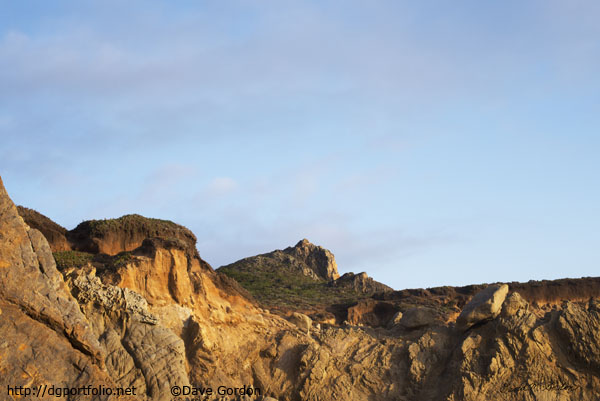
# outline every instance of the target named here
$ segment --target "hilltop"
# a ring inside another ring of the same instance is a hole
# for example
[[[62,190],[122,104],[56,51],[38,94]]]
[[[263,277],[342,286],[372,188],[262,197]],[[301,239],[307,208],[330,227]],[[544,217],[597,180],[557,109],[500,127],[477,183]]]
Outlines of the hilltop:
[[[368,277],[364,272],[359,274],[347,273],[340,278],[333,253],[323,247],[315,245],[306,239],[302,239],[295,246],[245,258],[216,270],[236,280],[258,300],[263,307],[280,312],[301,311],[315,317],[319,320],[336,321],[336,315],[341,316],[347,307],[356,303],[361,299],[369,298],[378,293],[389,292],[394,290]]]

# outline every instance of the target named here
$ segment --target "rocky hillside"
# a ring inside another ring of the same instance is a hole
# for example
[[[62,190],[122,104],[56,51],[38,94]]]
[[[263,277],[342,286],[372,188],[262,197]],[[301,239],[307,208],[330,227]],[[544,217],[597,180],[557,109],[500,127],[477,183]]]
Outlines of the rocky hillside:
[[[302,311],[321,321],[341,323],[344,319],[347,306],[355,304],[361,299],[368,298],[379,292],[391,292],[391,288],[375,281],[364,273],[357,274],[347,273],[340,277],[334,255],[328,250],[303,239],[294,246],[264,254],[246,258],[225,266],[219,267],[218,271],[236,280],[258,300],[262,307],[285,314],[291,311]]]
[[[286,320],[259,307],[224,276],[214,271],[183,241],[160,237],[147,238],[118,263],[102,263],[94,260],[58,271],[46,239],[39,231],[25,224],[0,182],[0,378],[1,399],[49,400],[57,397],[33,393],[49,387],[129,389],[125,396],[72,394],[69,401],[151,400],[156,401],[186,400],[175,393],[191,386],[214,392],[197,398],[211,400],[315,401],[319,400],[378,401],[538,400],[595,401],[600,393],[600,303],[593,293],[594,280],[585,279],[592,297],[583,301],[584,293],[573,290],[581,282],[543,283],[539,286],[498,284],[464,289],[450,288],[388,292],[363,302],[401,308],[377,328],[350,324],[314,324],[309,317],[295,311]],[[458,309],[458,316],[442,315],[440,305]],[[429,294],[436,300],[418,303]],[[552,297],[546,297],[544,288],[551,288]],[[542,310],[541,301],[547,302],[548,311]],[[565,294],[574,300],[558,299]],[[252,387],[253,394],[241,395]]]

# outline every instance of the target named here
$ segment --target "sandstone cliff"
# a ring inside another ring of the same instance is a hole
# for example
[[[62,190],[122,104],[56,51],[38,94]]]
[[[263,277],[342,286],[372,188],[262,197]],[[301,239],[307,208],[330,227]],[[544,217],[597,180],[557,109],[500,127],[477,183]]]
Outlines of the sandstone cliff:
[[[87,260],[83,265],[57,272],[46,238],[23,222],[0,182],[0,385],[3,398],[8,385],[34,389],[45,383],[72,387],[93,385],[137,387],[138,393],[128,399],[170,401],[172,386],[260,387],[262,396],[205,397],[209,399],[276,399],[280,401],[321,400],[438,400],[443,401],[516,400],[597,400],[600,393],[600,304],[595,295],[592,299],[558,302],[562,289],[550,300],[535,294],[537,301],[529,302],[514,289],[527,293],[526,287],[498,285],[482,293],[487,286],[387,292],[370,301],[375,311],[385,302],[389,307],[377,315],[377,327],[351,325],[315,324],[298,312],[287,320],[262,309],[232,282],[211,268],[189,249],[189,244],[177,238],[147,237],[124,258]],[[458,328],[450,311],[461,313],[468,324]],[[543,299],[552,303],[546,312],[538,302]],[[106,401],[119,398],[102,396],[91,399]],[[86,400],[90,397],[74,396],[72,400]]]

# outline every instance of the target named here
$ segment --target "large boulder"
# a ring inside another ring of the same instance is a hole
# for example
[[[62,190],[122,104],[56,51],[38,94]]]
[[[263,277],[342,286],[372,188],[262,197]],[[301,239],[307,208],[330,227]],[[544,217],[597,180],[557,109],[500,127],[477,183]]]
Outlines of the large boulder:
[[[295,312],[293,312],[289,318],[288,317],[289,321],[296,325],[298,328],[307,333],[309,333],[312,326],[312,320],[307,316],[301,313]]]
[[[504,284],[491,285],[482,291],[476,294],[468,304],[463,309],[456,322],[456,327],[460,330],[466,330],[478,323],[493,319],[499,315],[501,311],[503,303],[508,293],[509,289],[508,285]]]
[[[436,312],[430,308],[426,307],[414,307],[405,311],[402,316],[400,320],[400,325],[408,329],[415,329],[427,326],[435,322],[436,318]]]

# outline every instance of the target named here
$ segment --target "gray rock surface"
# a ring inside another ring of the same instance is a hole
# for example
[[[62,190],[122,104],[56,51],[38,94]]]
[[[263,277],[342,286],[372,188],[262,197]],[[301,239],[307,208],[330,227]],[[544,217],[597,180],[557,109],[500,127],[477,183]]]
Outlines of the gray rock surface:
[[[436,319],[435,311],[429,308],[425,307],[414,307],[407,310],[403,313],[399,323],[405,328],[410,329],[414,329],[423,327],[434,323]]]
[[[312,319],[309,317],[301,313],[295,312],[294,311],[288,319],[288,320],[294,324],[300,329],[306,333],[309,333],[312,325]]]
[[[460,330],[466,330],[478,323],[493,319],[499,315],[504,301],[509,290],[508,285],[503,284],[499,285],[491,285],[482,291],[476,294],[471,300],[463,309],[456,322],[456,327]]]
[[[516,292],[511,292],[505,299],[502,308],[501,315],[504,317],[508,317],[513,316],[528,310],[529,304]]]

